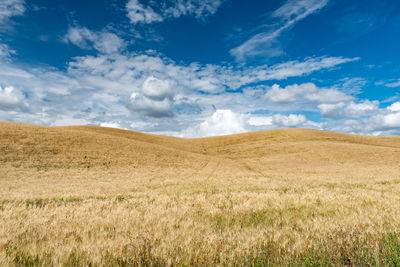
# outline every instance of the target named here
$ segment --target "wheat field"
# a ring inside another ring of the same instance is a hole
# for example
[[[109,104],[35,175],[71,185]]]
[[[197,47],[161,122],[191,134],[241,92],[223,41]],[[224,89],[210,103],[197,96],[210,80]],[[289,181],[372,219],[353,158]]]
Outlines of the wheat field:
[[[400,266],[400,137],[370,137],[302,129],[273,130],[227,136],[193,139],[183,139],[101,127],[48,127],[0,122],[0,265],[5,266]]]

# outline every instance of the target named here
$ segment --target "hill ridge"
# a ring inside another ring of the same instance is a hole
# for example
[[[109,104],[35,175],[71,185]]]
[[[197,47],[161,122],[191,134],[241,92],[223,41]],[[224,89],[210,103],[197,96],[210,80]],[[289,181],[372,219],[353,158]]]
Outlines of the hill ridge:
[[[260,170],[266,167],[255,167],[250,165],[263,165],[279,157],[287,158],[290,164],[305,162],[319,162],[323,159],[331,158],[328,163],[345,159],[350,162],[356,162],[357,158],[366,162],[373,159],[374,153],[383,153],[386,157],[397,157],[400,150],[400,137],[383,137],[356,135],[309,129],[279,129],[212,137],[196,138],[184,138],[156,135],[120,129],[94,126],[74,126],[52,127],[5,122],[0,122],[0,158],[4,162],[16,161],[23,165],[30,161],[32,166],[55,162],[75,165],[79,162],[86,162],[89,157],[94,166],[112,164],[162,165],[167,164],[171,165],[186,162],[182,165],[190,166],[195,161],[203,162],[217,157],[221,159],[237,160],[238,165],[244,165],[238,161],[244,159],[252,159],[253,163],[245,163],[247,167]]]

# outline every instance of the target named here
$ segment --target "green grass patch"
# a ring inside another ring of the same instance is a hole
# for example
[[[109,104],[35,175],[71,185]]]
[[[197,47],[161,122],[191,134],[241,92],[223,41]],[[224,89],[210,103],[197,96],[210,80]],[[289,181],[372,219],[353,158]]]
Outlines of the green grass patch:
[[[321,247],[307,249],[298,254],[294,254],[286,250],[271,240],[267,240],[261,244],[256,245],[250,250],[235,254],[223,253],[212,255],[197,253],[203,248],[195,248],[189,253],[178,248],[171,248],[171,254],[162,256],[157,254],[153,247],[149,244],[143,244],[132,251],[131,249],[117,253],[106,251],[99,258],[89,252],[75,248],[68,254],[56,260],[52,251],[41,253],[35,253],[15,245],[9,245],[3,248],[8,259],[12,266],[51,266],[56,262],[63,266],[165,266],[169,263],[175,266],[298,266],[400,266],[400,233],[391,233],[384,236],[377,242],[368,242],[368,236],[363,236],[346,245],[335,242],[330,242],[328,238],[321,243]],[[333,233],[335,239],[346,238],[350,233],[338,231]]]
[[[225,230],[229,231],[233,227],[245,228],[263,226],[263,227],[274,226],[282,226],[288,223],[294,223],[298,220],[306,220],[318,216],[333,216],[337,210],[331,210],[326,208],[322,209],[317,206],[312,205],[308,206],[302,205],[304,206],[289,206],[282,209],[272,208],[270,209],[254,210],[236,211],[224,210],[218,213],[207,216],[209,221],[217,232],[225,231]]]

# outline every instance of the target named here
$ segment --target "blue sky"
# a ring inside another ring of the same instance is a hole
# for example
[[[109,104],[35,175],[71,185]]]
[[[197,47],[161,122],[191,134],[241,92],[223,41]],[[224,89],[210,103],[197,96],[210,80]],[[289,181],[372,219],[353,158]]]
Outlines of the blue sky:
[[[1,0],[0,5],[0,120],[53,126],[72,125],[97,125],[184,137],[199,137],[280,128],[300,127],[370,135],[400,135],[400,2],[396,0],[287,0],[283,1],[193,0],[125,0],[83,1],[71,0],[47,1]]]

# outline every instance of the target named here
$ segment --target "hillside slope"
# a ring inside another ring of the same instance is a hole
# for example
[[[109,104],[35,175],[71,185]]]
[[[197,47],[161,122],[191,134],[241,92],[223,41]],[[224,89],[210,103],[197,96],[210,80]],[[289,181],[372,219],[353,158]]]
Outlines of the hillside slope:
[[[47,127],[4,122],[0,122],[0,163],[13,163],[14,166],[46,168],[103,167],[127,166],[132,165],[139,167],[153,166],[198,168],[199,162],[217,160],[231,160],[243,163],[255,164],[261,172],[276,168],[287,168],[298,167],[315,169],[320,165],[335,165],[341,168],[345,165],[355,164],[359,168],[367,168],[379,166],[392,166],[396,172],[400,161],[400,137],[383,137],[361,136],[316,130],[302,129],[283,129],[215,137],[188,139],[154,135],[111,128],[87,126],[57,127]]]
[[[141,179],[143,186],[148,186],[152,180],[162,179],[180,183],[190,178],[210,184],[229,178],[234,181],[243,177],[257,177],[274,179],[302,177],[303,181],[324,178],[325,182],[339,177],[348,181],[355,181],[369,177],[382,180],[400,178],[400,137],[381,137],[361,136],[306,129],[289,129],[265,131],[225,136],[189,139],[161,136],[111,128],[87,126],[57,127],[47,127],[4,122],[0,122],[0,183],[30,183],[28,177],[35,180],[34,192],[43,192],[51,185],[53,190],[63,192],[79,185],[75,192],[90,190],[93,185],[89,181],[94,178],[101,185],[98,193],[126,191],[125,183],[138,184],[136,179]],[[15,189],[5,190],[4,194],[11,196],[21,192],[16,185]],[[68,187],[63,184],[68,180]]]
[[[302,129],[290,129],[265,131],[226,136],[191,139],[167,137],[109,128],[80,126],[68,127],[45,127],[4,122],[0,122],[0,266],[220,266],[383,266],[400,264],[400,137],[370,137]]]
[[[164,166],[196,166],[196,162],[214,158],[256,162],[260,163],[260,168],[268,168],[267,164],[278,163],[287,167],[299,164],[356,164],[368,166],[375,165],[397,166],[400,161],[400,137],[383,137],[361,136],[306,129],[292,129],[274,130],[205,138],[188,139],[148,134],[111,128],[88,126],[54,127],[47,127],[4,122],[0,122],[0,159],[2,163],[13,162],[15,166],[20,165],[26,167],[67,167],[124,166],[128,165],[145,166],[151,165]]]

